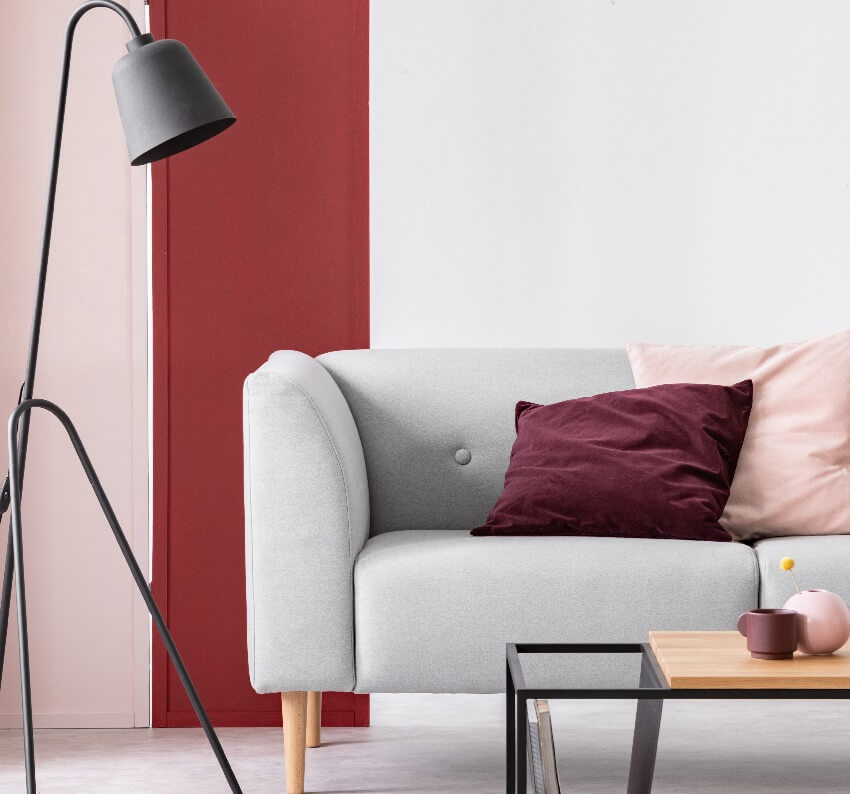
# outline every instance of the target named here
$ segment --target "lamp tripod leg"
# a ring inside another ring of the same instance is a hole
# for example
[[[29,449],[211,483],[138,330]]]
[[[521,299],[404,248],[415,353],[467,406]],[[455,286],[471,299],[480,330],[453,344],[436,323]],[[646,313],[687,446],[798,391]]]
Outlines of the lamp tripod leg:
[[[11,527],[17,608],[20,668],[24,746],[27,794],[36,794],[34,746],[29,655],[22,536],[20,517],[20,491],[15,491],[12,497],[12,516]]]
[[[0,687],[2,687],[3,674],[11,599],[14,566],[13,551],[13,540],[10,526],[8,534],[2,589],[0,593]],[[2,512],[0,512],[0,518],[2,518]]]
[[[2,687],[2,682],[7,639],[14,571],[14,556],[12,527],[10,522],[8,533],[7,545],[2,587],[0,594],[0,687]],[[18,438],[18,448],[20,456],[19,489],[23,490],[23,471],[28,443],[29,415],[26,416],[21,432]],[[11,505],[10,491],[10,475],[8,471],[0,487],[0,521]],[[22,402],[25,394],[28,390],[27,381],[23,381],[18,396],[18,405]]]
[[[241,794],[241,789],[165,622],[81,440],[70,418],[54,403],[41,399],[30,399],[22,402],[11,415],[9,422],[9,443],[11,507],[16,586],[17,590],[24,718],[28,794],[35,794],[35,774],[31,711],[23,565],[18,453],[17,446],[17,427],[20,417],[35,408],[41,408],[53,414],[64,427],[110,527],[117,543],[160,636],[227,782],[233,794]]]

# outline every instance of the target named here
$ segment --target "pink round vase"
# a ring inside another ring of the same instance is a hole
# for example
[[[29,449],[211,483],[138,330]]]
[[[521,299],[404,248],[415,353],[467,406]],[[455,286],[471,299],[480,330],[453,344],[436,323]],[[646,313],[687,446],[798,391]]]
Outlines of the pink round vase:
[[[785,603],[784,608],[799,612],[798,641],[798,650],[805,654],[816,655],[830,654],[842,647],[850,637],[850,610],[844,600],[834,593],[826,590],[815,589],[803,591],[794,595]]]

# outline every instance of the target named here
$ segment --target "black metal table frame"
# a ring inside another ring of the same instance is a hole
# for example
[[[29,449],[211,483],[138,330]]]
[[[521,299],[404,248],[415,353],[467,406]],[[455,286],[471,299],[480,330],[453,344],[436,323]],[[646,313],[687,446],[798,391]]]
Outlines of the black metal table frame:
[[[506,645],[506,794],[527,794],[527,703],[529,699],[615,699],[638,700],[627,790],[627,794],[650,794],[652,786],[663,701],[671,699],[850,699],[850,689],[772,688],[749,689],[737,688],[724,689],[670,688],[649,643],[528,644],[513,644]],[[530,687],[526,684],[520,660],[521,654],[641,654],[641,673],[638,687],[622,688],[581,688],[575,689]]]

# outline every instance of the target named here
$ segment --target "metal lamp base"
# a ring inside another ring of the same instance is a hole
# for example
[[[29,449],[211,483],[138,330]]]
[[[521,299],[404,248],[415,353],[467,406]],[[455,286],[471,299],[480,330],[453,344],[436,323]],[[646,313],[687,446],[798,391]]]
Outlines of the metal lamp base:
[[[67,414],[54,403],[41,399],[29,399],[21,402],[9,417],[8,440],[10,468],[8,478],[9,503],[11,510],[11,538],[12,554],[7,558],[6,575],[14,573],[17,607],[27,793],[36,794],[35,766],[28,639],[21,511],[22,490],[18,427],[22,416],[28,416],[34,408],[40,408],[54,415],[64,427],[133,577],[171,660],[232,792],[242,792],[236,778],[170,633],[76,429]],[[0,628],[4,647],[11,597],[5,597],[0,605]],[[3,592],[9,591],[7,579]]]

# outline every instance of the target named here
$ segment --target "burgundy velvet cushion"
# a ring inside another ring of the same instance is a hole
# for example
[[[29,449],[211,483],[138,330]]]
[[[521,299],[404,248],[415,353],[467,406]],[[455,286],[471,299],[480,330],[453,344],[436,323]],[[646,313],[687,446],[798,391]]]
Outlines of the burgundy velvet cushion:
[[[517,438],[514,443],[502,493],[484,525],[472,530],[472,535],[573,535],[664,538],[727,541],[732,538],[718,523],[727,500],[751,410],[753,385],[748,379],[731,387],[695,384],[671,384],[604,394],[547,405],[519,402],[516,407]]]

